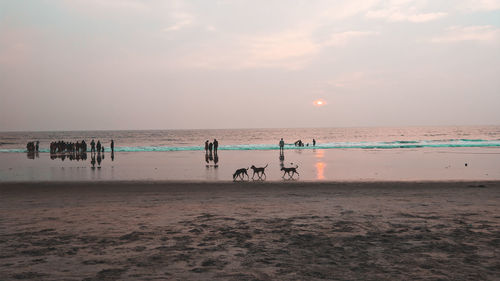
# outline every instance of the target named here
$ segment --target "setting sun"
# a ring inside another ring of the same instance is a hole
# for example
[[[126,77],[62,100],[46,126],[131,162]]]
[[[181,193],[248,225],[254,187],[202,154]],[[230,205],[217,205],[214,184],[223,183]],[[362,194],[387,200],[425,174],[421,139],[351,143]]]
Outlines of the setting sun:
[[[315,100],[313,103],[314,105],[320,107],[326,105],[326,102],[324,100],[318,99],[319,100]]]

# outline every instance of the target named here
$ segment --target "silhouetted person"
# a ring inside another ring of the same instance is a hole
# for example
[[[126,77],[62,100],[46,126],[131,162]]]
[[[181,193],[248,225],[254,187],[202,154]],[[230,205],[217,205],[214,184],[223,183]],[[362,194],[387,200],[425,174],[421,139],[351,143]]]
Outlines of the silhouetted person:
[[[218,142],[215,138],[213,144],[214,154],[217,155],[218,146]]]
[[[104,146],[101,147],[101,152],[104,153],[105,151]]]
[[[36,141],[35,151],[38,152],[39,152],[39,141]]]
[[[314,147],[316,144],[316,140],[314,139],[312,141]]]
[[[101,150],[101,144],[99,140],[98,141],[96,145],[97,152],[100,152]]]
[[[91,153],[95,153],[95,143],[93,138],[90,144],[91,146]]]
[[[284,141],[282,137],[279,143],[280,152],[282,152],[284,149]]]
[[[112,154],[114,151],[114,140],[111,140],[111,144],[110,145]]]
[[[212,155],[213,143],[209,143],[208,150],[209,148],[209,154]]]
[[[209,141],[207,140],[206,139],[205,146],[205,151],[207,155],[208,153],[209,145]]]

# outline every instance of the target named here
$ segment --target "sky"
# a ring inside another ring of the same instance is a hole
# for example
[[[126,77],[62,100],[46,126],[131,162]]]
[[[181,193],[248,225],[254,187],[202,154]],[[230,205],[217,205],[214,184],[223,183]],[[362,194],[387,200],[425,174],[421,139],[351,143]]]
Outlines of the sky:
[[[500,0],[388,0],[311,1],[269,0],[160,1],[112,0],[0,0],[0,131],[53,130],[95,130],[319,127],[500,125]]]

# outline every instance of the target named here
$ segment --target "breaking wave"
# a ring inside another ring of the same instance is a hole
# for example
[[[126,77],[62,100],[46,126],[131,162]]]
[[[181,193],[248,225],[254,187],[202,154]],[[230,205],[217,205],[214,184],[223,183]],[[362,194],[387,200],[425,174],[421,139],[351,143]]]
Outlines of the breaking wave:
[[[446,140],[394,141],[388,142],[333,142],[317,144],[315,147],[311,146],[297,147],[292,144],[286,144],[284,149],[373,149],[384,149],[419,148],[436,148],[459,147],[500,147],[500,140],[463,139],[448,139]],[[143,146],[127,147],[115,147],[115,152],[130,152],[185,151],[200,151],[204,150],[204,146]],[[248,145],[225,145],[219,146],[219,150],[277,150],[280,148],[275,144],[250,144]],[[26,152],[26,149],[0,149],[0,152],[9,152],[16,153]],[[40,152],[45,153],[49,152],[48,149],[40,149]],[[105,152],[110,152],[109,147]]]

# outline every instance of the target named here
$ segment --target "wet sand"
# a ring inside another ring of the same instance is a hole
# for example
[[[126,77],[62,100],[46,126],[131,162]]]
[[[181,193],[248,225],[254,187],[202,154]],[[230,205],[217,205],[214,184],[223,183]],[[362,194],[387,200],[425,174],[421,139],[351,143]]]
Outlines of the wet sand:
[[[284,183],[174,182],[114,182],[4,183],[0,184],[0,280],[321,280],[325,279],[346,280],[498,280],[500,273],[500,181],[483,181],[479,182],[288,182]]]

